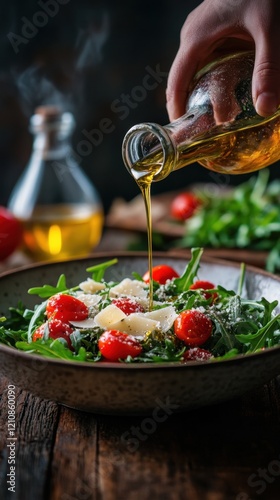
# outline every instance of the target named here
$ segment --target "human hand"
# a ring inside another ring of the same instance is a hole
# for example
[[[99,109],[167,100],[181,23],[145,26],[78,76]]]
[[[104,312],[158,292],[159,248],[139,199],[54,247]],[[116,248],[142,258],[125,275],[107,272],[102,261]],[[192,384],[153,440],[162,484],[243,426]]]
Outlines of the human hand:
[[[255,48],[255,60],[252,83],[252,96],[257,113],[263,116],[268,116],[274,113],[280,104],[280,0],[204,0],[198,7],[189,14],[182,28],[180,46],[171,68],[167,84],[167,108],[170,120],[174,120],[184,114],[189,85],[196,72],[212,60],[227,53]]]

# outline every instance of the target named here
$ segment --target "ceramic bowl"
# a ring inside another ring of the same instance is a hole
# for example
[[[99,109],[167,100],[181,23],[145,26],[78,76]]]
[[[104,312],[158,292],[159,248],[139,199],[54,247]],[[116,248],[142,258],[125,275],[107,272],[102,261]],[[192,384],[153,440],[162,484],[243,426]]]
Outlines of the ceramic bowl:
[[[38,355],[31,355],[0,344],[0,372],[14,384],[39,396],[79,410],[104,414],[143,415],[153,414],[158,411],[169,413],[183,411],[227,400],[243,394],[268,381],[280,373],[280,346],[254,354],[218,362],[197,363],[192,361],[187,364],[171,363],[157,364],[83,363],[43,358]],[[87,278],[86,268],[114,257],[118,256],[118,264],[108,269],[106,273],[106,279],[119,280],[124,277],[129,277],[133,271],[143,274],[147,269],[147,255],[141,253],[97,254],[90,258],[32,266],[0,275],[0,314],[4,316],[11,305],[15,306],[20,299],[28,308],[39,302],[38,298],[27,294],[28,288],[46,283],[55,285],[60,274],[66,274],[68,286],[73,286]],[[280,278],[248,265],[246,273],[246,293],[248,297],[258,299],[264,296],[269,300],[280,299]],[[231,289],[236,289],[240,272],[239,264],[207,258],[202,258],[199,277]],[[185,267],[188,258],[172,256],[156,253],[153,260],[154,265],[164,263],[172,266],[180,273]]]

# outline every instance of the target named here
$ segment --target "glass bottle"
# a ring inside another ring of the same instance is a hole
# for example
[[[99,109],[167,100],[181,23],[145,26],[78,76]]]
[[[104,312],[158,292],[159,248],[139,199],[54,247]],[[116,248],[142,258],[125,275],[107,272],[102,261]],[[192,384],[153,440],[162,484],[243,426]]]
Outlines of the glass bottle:
[[[124,137],[122,152],[125,165],[138,183],[148,183],[161,180],[168,176],[171,172],[193,163],[198,162],[208,169],[225,174],[239,174],[251,172],[265,167],[280,159],[280,110],[268,118],[263,118],[257,114],[252,101],[251,88],[254,59],[254,52],[242,52],[223,57],[209,64],[196,75],[191,87],[185,115],[165,126],[152,123],[143,123],[132,127]]]
[[[43,106],[36,109],[30,121],[30,130],[34,135],[33,150],[28,164],[12,192],[8,204],[8,209],[22,222],[24,234],[23,248],[34,260],[60,260],[87,255],[98,243],[101,237],[103,225],[103,213],[101,201],[95,188],[81,169],[74,157],[70,140],[74,125],[74,119],[72,114],[68,112],[63,112],[57,107]]]

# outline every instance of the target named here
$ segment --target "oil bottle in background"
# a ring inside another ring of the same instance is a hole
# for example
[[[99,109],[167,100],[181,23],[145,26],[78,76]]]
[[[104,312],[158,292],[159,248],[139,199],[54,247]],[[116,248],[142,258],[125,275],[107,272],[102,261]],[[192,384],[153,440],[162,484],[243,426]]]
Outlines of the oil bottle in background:
[[[11,194],[8,204],[9,210],[21,221],[24,233],[23,240],[24,251],[36,261],[61,260],[88,255],[100,241],[103,225],[103,208],[97,191],[75,160],[71,145],[71,137],[75,122],[72,114],[53,106],[43,106],[36,109],[30,121],[30,130],[34,135],[33,150],[29,162]]]

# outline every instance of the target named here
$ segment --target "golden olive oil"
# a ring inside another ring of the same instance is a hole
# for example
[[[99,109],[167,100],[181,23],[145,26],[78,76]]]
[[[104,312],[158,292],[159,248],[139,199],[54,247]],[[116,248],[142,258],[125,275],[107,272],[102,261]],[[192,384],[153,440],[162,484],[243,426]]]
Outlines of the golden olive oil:
[[[21,220],[23,227],[23,243],[25,252],[37,260],[49,261],[56,260],[61,260],[84,256],[88,255],[99,242],[101,237],[103,225],[103,213],[100,211],[94,211],[93,207],[86,205],[69,205],[60,204],[49,206],[37,206],[29,220]]]
[[[151,200],[151,184],[153,180],[154,174],[154,170],[151,164],[150,172],[137,176],[137,171],[135,171],[135,179],[139,187],[142,194],[145,207],[146,214],[147,230],[148,254],[148,267],[150,279],[149,282],[149,310],[152,310],[153,306],[153,289],[152,270],[153,266],[152,245],[152,223]]]

